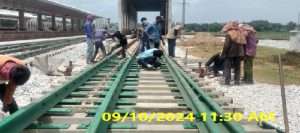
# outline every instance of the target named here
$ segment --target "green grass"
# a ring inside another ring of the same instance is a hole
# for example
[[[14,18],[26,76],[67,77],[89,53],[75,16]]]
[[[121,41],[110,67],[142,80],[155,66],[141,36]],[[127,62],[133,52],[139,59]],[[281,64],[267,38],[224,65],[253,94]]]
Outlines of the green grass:
[[[300,85],[300,53],[289,52],[285,50],[281,49],[266,47],[258,47],[257,52],[257,57],[255,58],[254,67],[255,79],[260,82],[266,83],[279,84],[279,74],[278,55],[281,54],[282,56],[283,65],[284,69],[285,77],[286,84],[295,84]]]
[[[290,33],[288,32],[258,32],[257,35],[259,39],[265,39],[280,40],[289,40],[290,36]]]

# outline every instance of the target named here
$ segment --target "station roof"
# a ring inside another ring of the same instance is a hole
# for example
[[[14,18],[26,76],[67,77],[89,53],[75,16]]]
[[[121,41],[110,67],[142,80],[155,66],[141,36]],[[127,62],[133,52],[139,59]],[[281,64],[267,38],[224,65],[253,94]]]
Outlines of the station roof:
[[[166,0],[129,0],[132,5],[133,3],[137,11],[160,11],[162,7],[162,3],[166,2],[164,1]]]
[[[23,10],[27,12],[34,13],[41,13],[47,15],[53,15],[62,17],[63,16],[67,16],[77,18],[83,18],[89,14],[91,14],[90,13],[82,11],[81,10],[66,6],[47,0],[0,0],[0,8],[4,9],[15,10]]]

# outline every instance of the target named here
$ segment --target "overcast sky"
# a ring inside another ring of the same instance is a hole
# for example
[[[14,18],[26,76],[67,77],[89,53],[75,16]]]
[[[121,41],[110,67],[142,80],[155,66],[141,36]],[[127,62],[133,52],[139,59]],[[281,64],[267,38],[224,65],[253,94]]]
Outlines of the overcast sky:
[[[297,16],[300,11],[300,0],[186,0],[190,3],[187,6],[187,16],[186,20],[188,24],[193,22],[197,23],[214,22],[224,22],[232,20],[244,21],[259,20],[268,20],[273,22],[286,23],[290,21],[298,22]],[[107,17],[111,18],[113,22],[118,22],[118,0],[51,0],[61,3],[74,7],[82,9],[96,14],[100,16]],[[175,21],[181,21],[181,12],[182,8],[181,4],[182,0],[173,0],[173,17]],[[140,17],[141,15],[152,18],[158,13],[140,13]]]

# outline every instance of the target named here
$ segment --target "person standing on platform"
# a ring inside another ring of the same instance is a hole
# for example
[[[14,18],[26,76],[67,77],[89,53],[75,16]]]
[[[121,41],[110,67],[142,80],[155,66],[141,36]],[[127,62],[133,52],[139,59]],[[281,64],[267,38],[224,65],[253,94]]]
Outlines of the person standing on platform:
[[[235,85],[239,85],[240,83],[240,71],[241,59],[244,55],[244,46],[246,43],[246,38],[243,32],[239,27],[239,23],[237,22],[229,22],[223,27],[222,31],[226,33],[224,46],[223,49],[221,56],[221,57],[225,59],[224,65],[225,65],[224,69],[225,85],[230,85],[231,77],[231,70],[233,67],[234,71],[234,79]]]
[[[150,24],[146,27],[145,32],[146,34],[149,38],[150,47],[153,47],[159,49],[160,45],[160,41],[164,42],[163,43],[163,45],[165,45],[164,40],[163,40],[161,32],[162,32],[163,18],[161,16],[157,16],[156,18],[156,22],[154,24]]]
[[[247,36],[246,37],[247,42],[245,46],[244,47],[245,52],[244,63],[244,77],[243,81],[247,84],[252,84],[254,83],[253,76],[253,61],[256,55],[256,50],[258,42],[258,39],[256,37],[256,30],[251,26],[246,24],[242,24],[241,26],[240,24],[241,29],[245,31]]]
[[[86,62],[87,64],[91,64],[93,60],[94,50],[94,32],[95,34],[93,23],[94,17],[92,15],[88,15],[86,18],[86,20],[84,26],[84,31],[86,35],[87,48],[86,55]]]
[[[0,97],[3,104],[3,108],[1,109],[5,112],[9,112],[11,114],[17,111],[18,110],[18,106],[14,98],[13,99],[13,95],[16,89],[16,87],[22,85],[26,83],[30,77],[31,73],[29,69],[25,66],[24,62],[16,58],[10,56],[4,55],[0,55]]]
[[[168,35],[167,33],[168,45],[168,52],[170,57],[175,57],[176,40],[176,39],[180,37],[180,33],[182,29],[182,26],[180,25],[176,25],[176,26],[169,30]]]
[[[107,56],[106,55],[106,51],[105,47],[103,43],[108,35],[108,31],[107,33],[108,28],[106,27],[102,29],[97,29],[95,33],[95,48],[94,57],[93,55],[92,61],[95,61],[97,55],[99,51],[99,47],[101,49],[103,57]]]

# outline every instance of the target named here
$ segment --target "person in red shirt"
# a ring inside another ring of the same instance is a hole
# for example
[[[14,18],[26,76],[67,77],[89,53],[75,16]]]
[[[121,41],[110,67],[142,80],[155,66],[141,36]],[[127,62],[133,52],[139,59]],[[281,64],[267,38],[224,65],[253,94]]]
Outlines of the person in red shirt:
[[[11,114],[17,111],[18,110],[18,106],[14,98],[13,97],[16,87],[22,85],[26,83],[30,77],[31,73],[30,71],[21,60],[18,59],[10,56],[4,55],[0,55],[0,98],[3,103],[3,108],[1,109],[5,112],[9,112]]]

